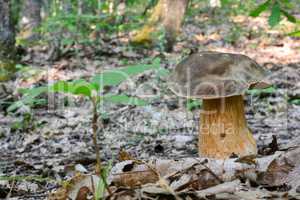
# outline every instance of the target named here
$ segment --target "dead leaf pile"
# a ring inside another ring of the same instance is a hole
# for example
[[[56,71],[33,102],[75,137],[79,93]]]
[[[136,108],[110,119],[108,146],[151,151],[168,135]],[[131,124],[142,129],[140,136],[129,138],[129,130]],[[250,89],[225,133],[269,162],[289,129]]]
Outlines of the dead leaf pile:
[[[280,198],[287,197],[300,198],[300,194],[296,190],[300,183],[299,179],[300,177],[300,148],[295,148],[288,151],[277,151],[275,154],[259,158],[251,157],[223,160],[219,160],[204,158],[186,158],[179,160],[154,160],[147,163],[139,162],[132,160],[126,160],[115,165],[112,170],[109,179],[112,187],[116,187],[116,192],[109,199],[121,199],[125,198],[130,199],[201,199],[205,199],[212,196],[228,199],[237,199],[241,198],[248,199],[253,199],[252,195],[256,195],[256,199],[263,199],[267,197],[276,197]],[[261,186],[258,192],[252,185]],[[244,162],[249,160],[250,158],[251,162]]]

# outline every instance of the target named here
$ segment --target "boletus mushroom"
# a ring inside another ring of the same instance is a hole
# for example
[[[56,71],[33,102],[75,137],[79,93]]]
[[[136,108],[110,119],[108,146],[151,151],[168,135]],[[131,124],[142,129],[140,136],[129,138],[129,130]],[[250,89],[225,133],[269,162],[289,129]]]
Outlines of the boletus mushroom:
[[[237,54],[214,52],[203,52],[195,53],[189,56],[177,65],[171,75],[169,81],[170,88],[176,95],[193,99],[198,98],[203,99],[202,108],[200,115],[199,140],[198,145],[200,155],[213,158],[226,159],[232,155],[243,156],[257,154],[257,149],[256,142],[252,134],[247,125],[245,116],[243,96],[248,89],[252,89],[265,88],[270,86],[267,82],[263,81],[268,74],[267,70],[245,55]]]

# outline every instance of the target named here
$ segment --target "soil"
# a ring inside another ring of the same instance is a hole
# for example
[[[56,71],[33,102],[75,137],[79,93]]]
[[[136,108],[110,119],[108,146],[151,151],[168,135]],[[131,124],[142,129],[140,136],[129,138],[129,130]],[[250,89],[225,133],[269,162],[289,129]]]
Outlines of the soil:
[[[105,69],[110,69],[124,66],[124,62],[129,63],[139,63],[150,58],[159,57],[164,68],[171,69],[191,50],[214,50],[237,53],[243,53],[256,60],[271,71],[269,79],[276,89],[272,92],[264,92],[250,93],[245,95],[246,116],[249,127],[253,133],[262,154],[275,135],[280,148],[300,134],[300,106],[290,102],[300,98],[300,39],[284,36],[282,30],[268,30],[265,17],[255,19],[242,17],[236,17],[230,22],[211,25],[202,18],[198,23],[188,23],[184,25],[182,34],[178,39],[174,52],[169,54],[161,52],[157,49],[147,50],[129,50],[127,43],[120,40],[107,42],[101,47],[71,47],[80,49],[80,54],[64,57],[53,63],[46,61],[42,47],[32,48],[23,59],[23,62],[31,66],[31,72],[18,74],[16,80],[4,83],[8,91],[12,90],[13,94],[0,95],[0,100],[10,101],[17,98],[16,88],[26,87],[60,79],[68,80],[82,77],[87,78]],[[45,199],[49,192],[58,187],[62,181],[70,177],[75,166],[80,164],[89,172],[93,171],[95,164],[95,156],[91,133],[91,112],[90,105],[84,98],[73,98],[69,106],[58,106],[65,101],[62,95],[57,95],[53,104],[57,109],[41,106],[33,109],[25,106],[15,114],[7,114],[4,110],[0,111],[0,175],[22,177],[28,177],[17,181],[10,181],[8,185],[0,182],[0,198],[4,198],[9,192],[13,199]],[[127,81],[116,87],[107,90],[139,96],[146,94],[156,96],[155,100],[149,105],[143,107],[114,105],[107,103],[102,108],[108,117],[101,119],[104,127],[98,134],[99,144],[103,162],[112,161],[116,164],[119,151],[123,149],[134,157],[140,159],[197,157],[197,144],[200,108],[196,108],[190,112],[186,108],[186,100],[174,96],[167,86],[165,77],[161,77],[154,71],[149,71],[133,78],[134,86]],[[229,43],[232,27],[238,26],[243,27],[241,35]],[[26,126],[17,127],[18,122],[28,122]],[[28,116],[23,114],[29,112],[34,114]]]

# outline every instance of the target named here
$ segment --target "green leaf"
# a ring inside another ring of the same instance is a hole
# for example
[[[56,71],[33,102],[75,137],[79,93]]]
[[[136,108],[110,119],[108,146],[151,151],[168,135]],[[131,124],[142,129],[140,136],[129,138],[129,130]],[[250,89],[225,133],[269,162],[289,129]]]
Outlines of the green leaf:
[[[103,199],[105,192],[106,187],[105,186],[105,181],[107,184],[107,179],[111,170],[112,166],[112,163],[113,162],[109,161],[108,165],[104,167],[103,168],[101,174],[102,172],[102,177],[101,175],[98,183],[97,183],[95,195],[95,199]],[[102,179],[104,178],[105,180]]]
[[[134,97],[130,97],[126,95],[118,95],[108,94],[103,97],[103,100],[113,103],[127,105],[133,105],[140,106],[144,106],[149,104],[148,102],[139,98]]]
[[[300,99],[294,99],[290,101],[292,103],[290,104],[300,105]]]
[[[157,69],[161,66],[160,65],[159,63],[154,63],[152,64],[142,64],[131,66],[126,67],[121,69],[115,70],[105,71],[100,74],[97,75],[92,78],[92,83],[95,84],[101,85],[102,89],[105,86],[115,86],[128,79],[132,76],[136,75],[145,71],[153,69]]]
[[[72,94],[77,95],[83,95],[87,97],[92,97],[92,91],[95,90],[96,92],[97,88],[96,86],[95,88],[95,85],[84,80],[81,79],[73,82],[72,81],[73,86],[72,84]]]
[[[97,88],[95,85],[95,84],[90,83],[82,79],[78,80],[76,80],[72,82],[63,81],[59,81],[54,84],[50,87],[52,92],[71,93],[69,94],[78,95],[82,95],[87,97],[91,97],[92,95],[92,91],[95,90],[96,92]]]
[[[270,0],[267,0],[267,1],[259,5],[257,8],[250,12],[250,16],[254,17],[258,17],[261,13],[267,9],[270,4]]]
[[[270,88],[260,89],[252,89],[247,91],[247,94],[253,95],[257,96],[263,94],[272,94],[276,92],[276,88],[274,87],[268,87]]]
[[[74,87],[72,91],[72,94],[77,95],[82,95],[87,97],[91,97],[92,95],[92,89],[87,85],[78,85],[74,86]]]
[[[229,5],[229,0],[221,0],[221,6],[223,7],[227,5],[228,3]]]
[[[268,22],[271,27],[273,27],[279,23],[280,21],[281,11],[279,3],[276,1],[273,6],[272,8],[271,15],[269,17]]]
[[[38,87],[26,89],[23,88],[19,90],[21,94],[22,93],[25,97],[27,96],[36,97],[48,91],[48,87],[46,86],[41,86],[43,87]]]
[[[191,111],[197,108],[200,108],[202,104],[202,102],[201,101],[197,99],[193,100],[194,99],[190,99],[188,100],[186,105],[188,110]]]
[[[17,101],[13,103],[7,108],[7,112],[13,112],[24,105],[24,103],[20,100],[21,101]]]
[[[45,178],[42,176],[0,176],[0,181],[28,181],[33,181],[42,182],[49,181],[54,182],[54,180],[50,178]]]
[[[59,81],[55,83],[51,86],[50,87],[50,91],[53,92],[69,93],[72,93],[73,85],[71,82],[63,81]]]
[[[17,101],[12,104],[7,108],[7,112],[12,112],[25,105],[31,105],[36,104],[34,103],[41,101],[35,98],[39,97],[38,96],[42,94],[47,92],[48,91],[48,87],[35,87],[37,88],[33,88],[25,89],[23,88],[18,91],[23,94],[22,98],[18,101]]]
[[[103,198],[105,193],[105,184],[101,176],[100,177],[96,187],[95,198],[95,199],[99,199],[99,200]]]
[[[293,23],[296,23],[297,20],[296,19],[293,15],[290,14],[286,11],[281,9],[281,13],[287,18],[287,20]]]
[[[300,29],[299,31],[295,31],[288,34],[289,36],[296,37],[300,37]]]

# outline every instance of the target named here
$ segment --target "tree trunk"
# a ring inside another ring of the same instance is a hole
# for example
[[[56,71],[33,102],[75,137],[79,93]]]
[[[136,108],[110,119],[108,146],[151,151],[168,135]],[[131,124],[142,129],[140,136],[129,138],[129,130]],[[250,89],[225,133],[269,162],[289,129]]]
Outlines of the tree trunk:
[[[15,33],[14,26],[12,20],[11,5],[11,1],[9,0],[0,0],[0,81],[4,81],[9,79],[13,73],[15,69],[15,63],[14,65],[15,55]]]
[[[171,51],[175,42],[176,38],[180,31],[181,27],[188,4],[189,0],[159,0],[152,13],[149,19],[145,25],[131,41],[138,44],[152,44],[156,40],[157,34],[160,30],[160,24],[162,27],[165,31],[166,41],[166,50]]]
[[[39,34],[35,32],[35,29],[39,27],[41,23],[41,12],[42,0],[25,0],[23,4],[23,8],[22,13],[23,11],[23,16],[21,22],[21,30],[20,36],[21,38],[29,41],[33,41],[38,39],[39,38]]]

